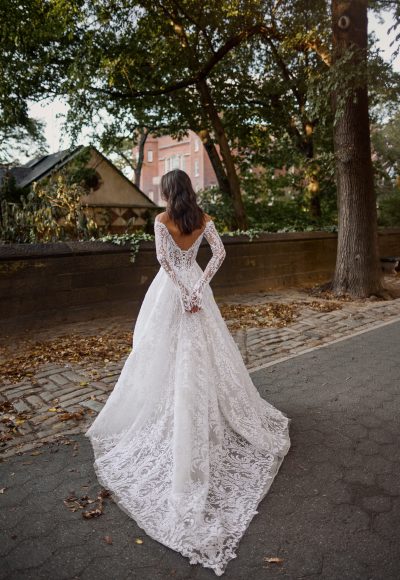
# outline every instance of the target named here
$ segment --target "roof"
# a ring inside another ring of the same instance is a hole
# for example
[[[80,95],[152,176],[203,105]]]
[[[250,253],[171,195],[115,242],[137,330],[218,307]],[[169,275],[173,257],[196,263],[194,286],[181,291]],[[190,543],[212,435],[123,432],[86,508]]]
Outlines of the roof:
[[[64,150],[53,154],[45,155],[34,158],[23,165],[9,168],[4,167],[0,167],[0,186],[7,172],[15,178],[16,185],[21,188],[27,187],[34,182],[39,181],[62,167],[68,163],[82,151],[85,147],[81,145],[77,147]],[[143,197],[146,205],[149,203],[155,207],[159,207],[153,201],[118,169],[112,162],[93,146],[87,146],[94,150],[117,172]]]

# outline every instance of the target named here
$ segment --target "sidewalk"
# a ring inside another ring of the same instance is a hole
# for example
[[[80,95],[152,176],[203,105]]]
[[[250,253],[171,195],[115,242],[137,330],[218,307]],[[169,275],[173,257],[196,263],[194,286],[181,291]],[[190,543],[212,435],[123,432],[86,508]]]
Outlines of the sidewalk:
[[[0,359],[7,370],[14,366],[22,378],[4,380],[0,392],[0,412],[6,421],[0,423],[0,452],[4,458],[20,452],[31,451],[46,442],[78,434],[86,430],[102,407],[117,380],[132,343],[133,321],[126,318],[116,317],[54,327],[36,332],[26,332],[24,336],[4,336],[0,345]],[[400,299],[389,301],[367,301],[347,302],[318,298],[300,290],[282,290],[271,292],[231,296],[219,301],[222,312],[240,349],[247,367],[251,371],[264,368],[277,361],[310,349],[400,318]],[[36,365],[40,358],[52,353],[46,364]],[[392,281],[400,287],[400,276]]]
[[[270,579],[300,580],[397,580],[400,576],[400,453],[399,449],[400,401],[400,374],[399,357],[400,321],[373,330],[256,371],[251,375],[262,396],[292,418],[291,428],[292,446],[270,491],[261,504],[240,545],[236,559],[231,561],[223,578],[227,580]],[[72,511],[74,504],[70,496],[96,498],[100,491],[92,466],[93,456],[88,439],[78,434],[43,446],[37,451],[11,456],[0,465],[1,472],[0,519],[4,531],[0,549],[3,558],[0,579],[19,580],[146,580],[177,579],[210,580],[216,578],[214,573],[199,566],[190,566],[187,559],[147,537],[109,498],[104,498],[104,513],[100,517],[88,519],[82,518],[82,510]],[[265,558],[279,558],[281,563],[267,563]],[[85,507],[91,510],[98,502]]]

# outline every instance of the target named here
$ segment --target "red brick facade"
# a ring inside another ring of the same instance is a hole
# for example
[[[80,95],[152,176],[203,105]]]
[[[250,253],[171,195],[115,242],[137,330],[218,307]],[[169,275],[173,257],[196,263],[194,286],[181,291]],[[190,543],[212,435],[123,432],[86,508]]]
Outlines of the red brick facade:
[[[194,132],[190,131],[188,136],[179,142],[169,136],[155,137],[149,136],[145,144],[143,165],[140,184],[140,189],[159,205],[165,205],[160,195],[160,182],[161,176],[171,169],[178,168],[183,170],[190,176],[195,191],[217,185],[217,180],[208,156],[199,138]],[[137,146],[133,151],[133,155],[137,157]]]

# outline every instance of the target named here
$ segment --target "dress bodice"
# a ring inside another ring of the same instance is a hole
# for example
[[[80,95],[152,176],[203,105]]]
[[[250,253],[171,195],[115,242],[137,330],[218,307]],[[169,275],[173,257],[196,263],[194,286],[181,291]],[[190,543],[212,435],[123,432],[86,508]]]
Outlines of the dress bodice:
[[[169,276],[179,291],[183,311],[191,310],[195,306],[200,307],[204,289],[219,268],[225,257],[226,253],[221,239],[212,220],[207,221],[203,231],[188,249],[184,250],[179,247],[173,238],[165,224],[156,219],[154,226],[157,258],[161,266]],[[202,241],[204,236],[209,243],[213,254],[204,271],[193,287],[193,288],[188,287],[188,273],[192,268],[196,262],[197,253]]]
[[[164,240],[164,250],[168,253],[168,258],[174,268],[181,269],[190,269],[195,263],[198,251],[210,222],[209,220],[202,232],[196,239],[190,247],[186,250],[181,249],[177,244],[170,233],[166,225],[156,219],[155,223],[155,227],[157,227],[161,230],[160,235]]]

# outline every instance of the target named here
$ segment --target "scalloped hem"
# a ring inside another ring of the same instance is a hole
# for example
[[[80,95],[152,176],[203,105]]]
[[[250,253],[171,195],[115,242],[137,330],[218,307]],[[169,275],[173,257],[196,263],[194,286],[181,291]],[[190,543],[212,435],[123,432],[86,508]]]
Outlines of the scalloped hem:
[[[217,576],[223,575],[229,562],[233,559],[237,558],[236,550],[245,532],[256,514],[260,513],[256,509],[249,511],[248,516],[237,530],[237,534],[234,538],[228,549],[223,553],[223,557],[218,561],[214,562],[209,559],[201,557],[196,551],[170,544],[148,530],[145,520],[143,521],[129,510],[124,503],[123,499],[113,490],[102,475],[96,463],[96,451],[98,448],[95,438],[88,430],[84,435],[91,442],[95,457],[95,461],[93,465],[99,483],[106,489],[111,492],[112,499],[123,512],[136,522],[136,523],[147,535],[161,544],[167,547],[189,559],[190,565],[201,564],[203,567],[212,569]],[[254,507],[258,507],[261,502],[267,494],[291,446],[290,440],[289,429],[292,419],[281,413],[287,420],[286,428],[282,433],[287,440],[287,445],[284,451],[283,455],[275,456],[265,485],[261,491]]]

